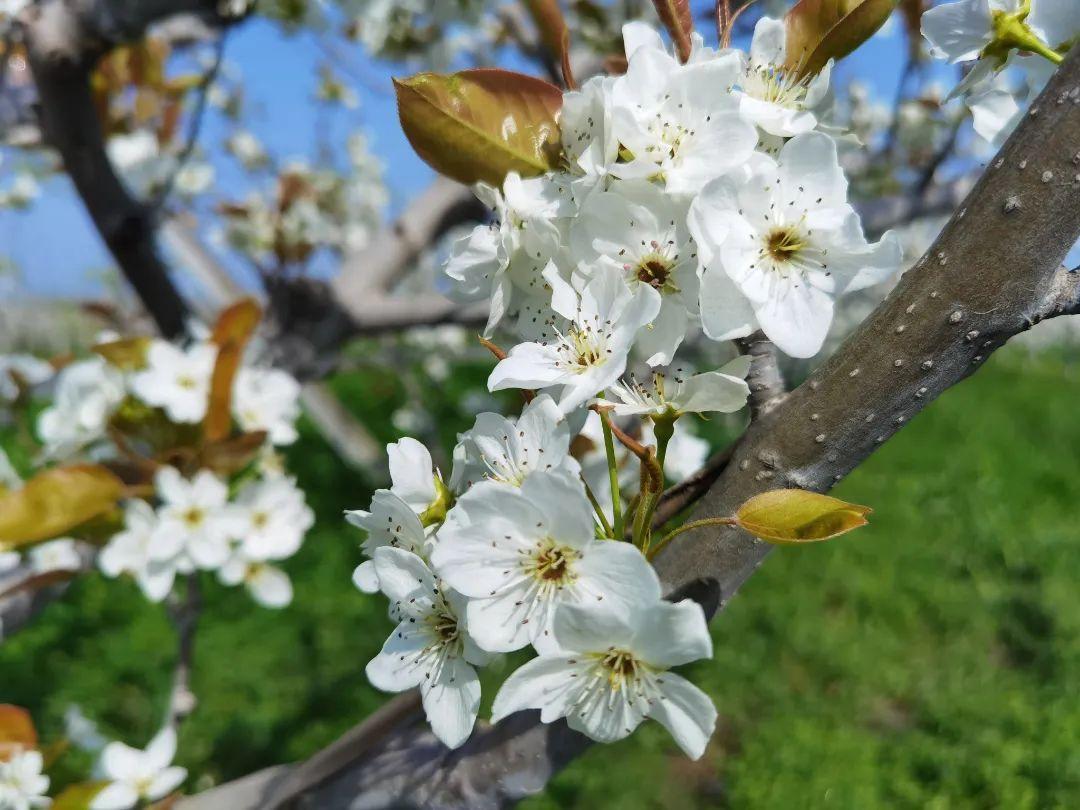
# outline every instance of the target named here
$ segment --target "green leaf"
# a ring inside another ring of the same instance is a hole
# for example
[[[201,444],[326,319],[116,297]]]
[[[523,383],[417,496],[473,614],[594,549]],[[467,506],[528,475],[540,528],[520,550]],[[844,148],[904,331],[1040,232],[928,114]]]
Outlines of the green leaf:
[[[124,494],[124,484],[109,470],[99,465],[76,465],[43,471],[31,479],[20,489],[0,496],[0,551],[6,551],[61,536],[80,525],[112,510]]]
[[[110,783],[106,781],[77,783],[66,788],[53,802],[50,806],[50,810],[89,810],[93,799]]]
[[[734,517],[737,525],[759,538],[778,545],[794,545],[827,540],[867,524],[866,516],[872,511],[869,507],[854,505],[832,497],[798,489],[783,489],[766,492],[752,498],[742,505]]]
[[[540,175],[556,167],[561,155],[560,133],[556,118],[562,103],[562,92],[554,85],[537,78],[501,69],[482,68],[451,74],[422,73],[403,80],[394,79],[402,128],[418,155],[443,175],[467,184],[482,181],[500,187],[508,172],[515,171],[524,177]]]
[[[814,75],[821,71],[830,59],[838,60],[849,54],[871,37],[888,19],[899,0],[800,0],[785,16],[787,31],[786,66],[801,76]]]

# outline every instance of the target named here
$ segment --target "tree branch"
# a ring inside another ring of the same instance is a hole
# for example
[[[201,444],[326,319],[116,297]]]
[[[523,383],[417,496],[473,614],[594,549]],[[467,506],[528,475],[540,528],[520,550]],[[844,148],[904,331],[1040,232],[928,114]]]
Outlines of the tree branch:
[[[157,251],[152,211],[127,191],[109,161],[89,85],[90,74],[96,61],[113,46],[141,38],[149,25],[174,14],[189,13],[213,16],[216,8],[215,0],[142,0],[138,3],[115,0],[45,0],[28,8],[21,18],[30,66],[38,91],[43,138],[58,152],[100,235],[164,334],[172,338],[183,333],[186,311]]]
[[[845,343],[839,351],[773,411],[753,423],[718,480],[699,503],[692,519],[726,516],[752,495],[777,487],[796,486],[817,491],[827,491],[933,399],[980,367],[990,353],[1043,317],[1077,310],[1077,279],[1061,270],[1059,265],[1080,234],[1080,184],[1075,178],[1080,145],[1080,49],[1075,49],[930,250],[867,321]],[[495,727],[479,726],[465,746],[449,753],[414,724],[403,724],[350,761],[341,762],[338,772],[294,800],[297,807],[337,808],[354,806],[359,795],[367,808],[500,808],[541,789],[548,779],[587,745],[561,722],[544,727],[533,712],[517,714]],[[670,597],[693,596],[711,616],[727,602],[772,547],[736,529],[698,529],[681,538],[657,558],[657,567]],[[181,810],[280,806],[272,784],[264,784],[254,804],[204,802],[197,796],[180,802]]]

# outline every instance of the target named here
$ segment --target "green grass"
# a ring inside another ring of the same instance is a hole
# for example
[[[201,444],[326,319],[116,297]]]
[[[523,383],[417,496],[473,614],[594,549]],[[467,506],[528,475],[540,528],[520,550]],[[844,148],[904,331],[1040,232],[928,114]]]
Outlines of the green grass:
[[[980,808],[1080,807],[1080,538],[1076,506],[1080,492],[1080,375],[1064,358],[1011,351],[941,399],[846,481],[837,494],[875,507],[872,526],[831,544],[775,552],[714,625],[715,659],[688,667],[688,675],[713,695],[722,717],[713,744],[697,764],[681,758],[665,733],[650,723],[624,743],[591,750],[525,806],[539,808]],[[384,700],[366,684],[362,669],[389,629],[381,602],[354,592],[348,576],[358,559],[357,536],[339,520],[340,509],[364,505],[372,485],[339,465],[309,430],[291,456],[320,518],[301,554],[287,566],[296,582],[296,603],[282,614],[255,608],[243,592],[208,586],[207,613],[199,630],[194,688],[202,703],[181,734],[181,761],[192,770],[192,790],[269,764],[303,757],[331,740]],[[31,707],[46,737],[60,733],[63,708],[76,701],[112,735],[143,744],[160,722],[173,654],[173,637],[161,609],[145,602],[133,586],[90,576],[81,581],[31,627],[0,646],[0,699]],[[405,395],[396,382],[365,377],[339,381],[340,390],[383,439],[394,437],[386,415]],[[434,407],[444,442],[471,420],[454,402],[483,373],[470,369]],[[64,766],[71,776],[83,763],[76,756]]]

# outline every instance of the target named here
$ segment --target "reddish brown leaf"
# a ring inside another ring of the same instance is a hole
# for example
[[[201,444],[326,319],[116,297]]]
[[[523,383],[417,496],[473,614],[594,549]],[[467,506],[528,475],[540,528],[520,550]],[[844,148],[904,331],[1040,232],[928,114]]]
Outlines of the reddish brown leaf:
[[[226,438],[230,432],[232,421],[231,409],[233,384],[242,359],[243,352],[261,317],[261,309],[253,299],[246,299],[230,307],[221,314],[210,338],[218,347],[218,354],[212,376],[207,414],[204,423],[204,437],[207,442],[217,442]]]

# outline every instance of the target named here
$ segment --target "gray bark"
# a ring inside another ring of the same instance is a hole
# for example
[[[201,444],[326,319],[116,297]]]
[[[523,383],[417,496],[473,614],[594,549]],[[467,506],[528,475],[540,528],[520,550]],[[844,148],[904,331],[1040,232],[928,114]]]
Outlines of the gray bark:
[[[1067,272],[1060,264],[1080,234],[1080,48],[1070,56],[928,252],[868,320],[801,386],[751,426],[732,458],[691,517],[727,516],[752,495],[781,486],[827,491],[941,393],[978,369],[995,349],[1044,318],[1080,310],[1080,274]],[[240,810],[286,806],[327,808],[498,808],[540,790],[549,778],[587,746],[584,740],[560,723],[542,726],[536,713],[521,713],[494,727],[480,726],[464,747],[451,753],[437,745],[412,711],[399,721],[377,729],[361,725],[313,769],[305,764],[247,778],[243,797],[228,786],[180,802],[180,810]],[[736,529],[707,528],[687,533],[661,554],[656,563],[669,597],[695,597],[712,617],[765,558],[771,547]]]

